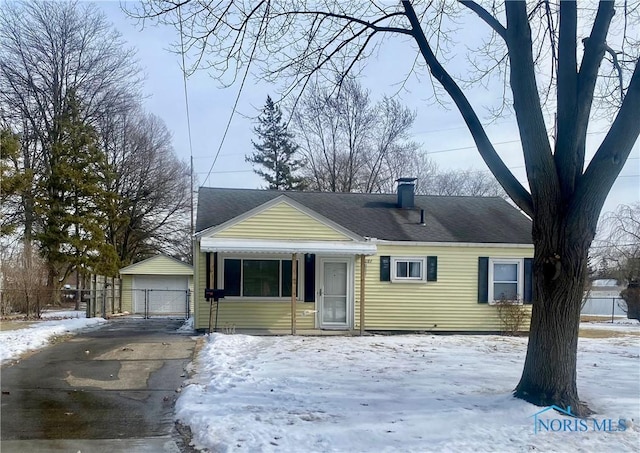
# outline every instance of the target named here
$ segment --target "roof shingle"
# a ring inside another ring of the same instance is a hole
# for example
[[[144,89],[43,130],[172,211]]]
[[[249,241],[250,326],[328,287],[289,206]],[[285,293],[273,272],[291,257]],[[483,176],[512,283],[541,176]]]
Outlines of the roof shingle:
[[[415,209],[401,209],[397,207],[397,196],[393,194],[334,193],[316,192],[288,192],[267,190],[214,188],[201,187],[199,191],[196,227],[197,232],[222,224],[279,196],[284,195],[361,236],[394,241],[531,244],[531,221],[506,201],[498,197],[459,197],[415,195]],[[420,225],[420,209],[424,210],[425,225]]]

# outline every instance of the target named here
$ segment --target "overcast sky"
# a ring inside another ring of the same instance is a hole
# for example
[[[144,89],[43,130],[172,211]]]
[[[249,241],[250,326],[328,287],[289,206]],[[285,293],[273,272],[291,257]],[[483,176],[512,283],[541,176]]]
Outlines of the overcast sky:
[[[191,76],[187,80],[194,168],[199,185],[217,187],[259,188],[263,182],[243,159],[245,155],[251,153],[254,121],[268,94],[276,98],[278,88],[253,79],[247,80],[226,138],[221,148],[221,141],[239,90],[239,84],[228,88],[221,88],[219,83],[203,70]],[[402,103],[418,112],[413,131],[413,139],[420,143],[434,161],[443,169],[475,169],[487,171],[458,112],[453,109],[448,110],[430,101],[431,93],[428,79],[410,77],[404,90],[397,85],[409,71],[415,55],[411,45],[400,38],[385,42],[380,53],[372,57],[358,80],[362,85],[370,90],[374,102],[384,95],[397,95]],[[173,143],[178,156],[189,162],[190,152],[183,80],[179,56],[168,51],[169,46],[178,39],[177,31],[167,28],[147,27],[142,30],[121,11],[119,2],[105,1],[97,3],[128,43],[137,50],[140,63],[146,75],[144,87],[146,109],[164,120],[173,135]],[[527,184],[514,118],[502,118],[487,127],[487,132],[502,157],[518,179]],[[629,159],[614,186],[604,207],[604,212],[612,210],[619,204],[640,201],[640,144],[636,142]],[[587,158],[592,156],[606,129],[605,125],[591,126],[588,138]],[[476,90],[471,97],[476,107],[488,100],[500,98],[500,92],[494,93],[489,90]],[[218,159],[212,169],[213,159],[220,148]]]

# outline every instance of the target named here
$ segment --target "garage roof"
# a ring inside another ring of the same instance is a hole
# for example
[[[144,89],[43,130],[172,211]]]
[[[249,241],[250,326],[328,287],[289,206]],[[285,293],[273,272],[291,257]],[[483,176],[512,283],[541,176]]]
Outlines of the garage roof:
[[[191,265],[165,255],[158,255],[120,269],[120,275],[193,275],[193,268]]]

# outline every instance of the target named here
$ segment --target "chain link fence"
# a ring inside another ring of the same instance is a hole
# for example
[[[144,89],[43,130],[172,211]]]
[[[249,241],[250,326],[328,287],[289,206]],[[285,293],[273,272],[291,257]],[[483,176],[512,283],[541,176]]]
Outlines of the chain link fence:
[[[190,314],[191,290],[145,289],[133,289],[128,291],[123,291],[122,297],[125,310],[130,309],[131,314],[141,315],[147,318],[157,316],[168,316],[173,317],[188,318]]]
[[[0,290],[0,316],[25,316],[29,318],[39,318],[48,311],[61,309],[82,310],[86,312],[87,317],[106,317],[122,312],[119,288],[106,287],[101,289],[83,290],[69,289],[53,290],[45,288],[26,289],[6,288]]]

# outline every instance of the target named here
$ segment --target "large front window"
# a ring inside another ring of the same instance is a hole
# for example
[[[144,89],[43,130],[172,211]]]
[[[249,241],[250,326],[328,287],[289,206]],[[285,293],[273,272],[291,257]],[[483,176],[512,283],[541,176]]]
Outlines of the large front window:
[[[234,259],[228,258],[224,259],[223,276],[225,296],[236,297],[257,297],[274,298],[291,296],[292,272],[291,260],[269,259]]]

